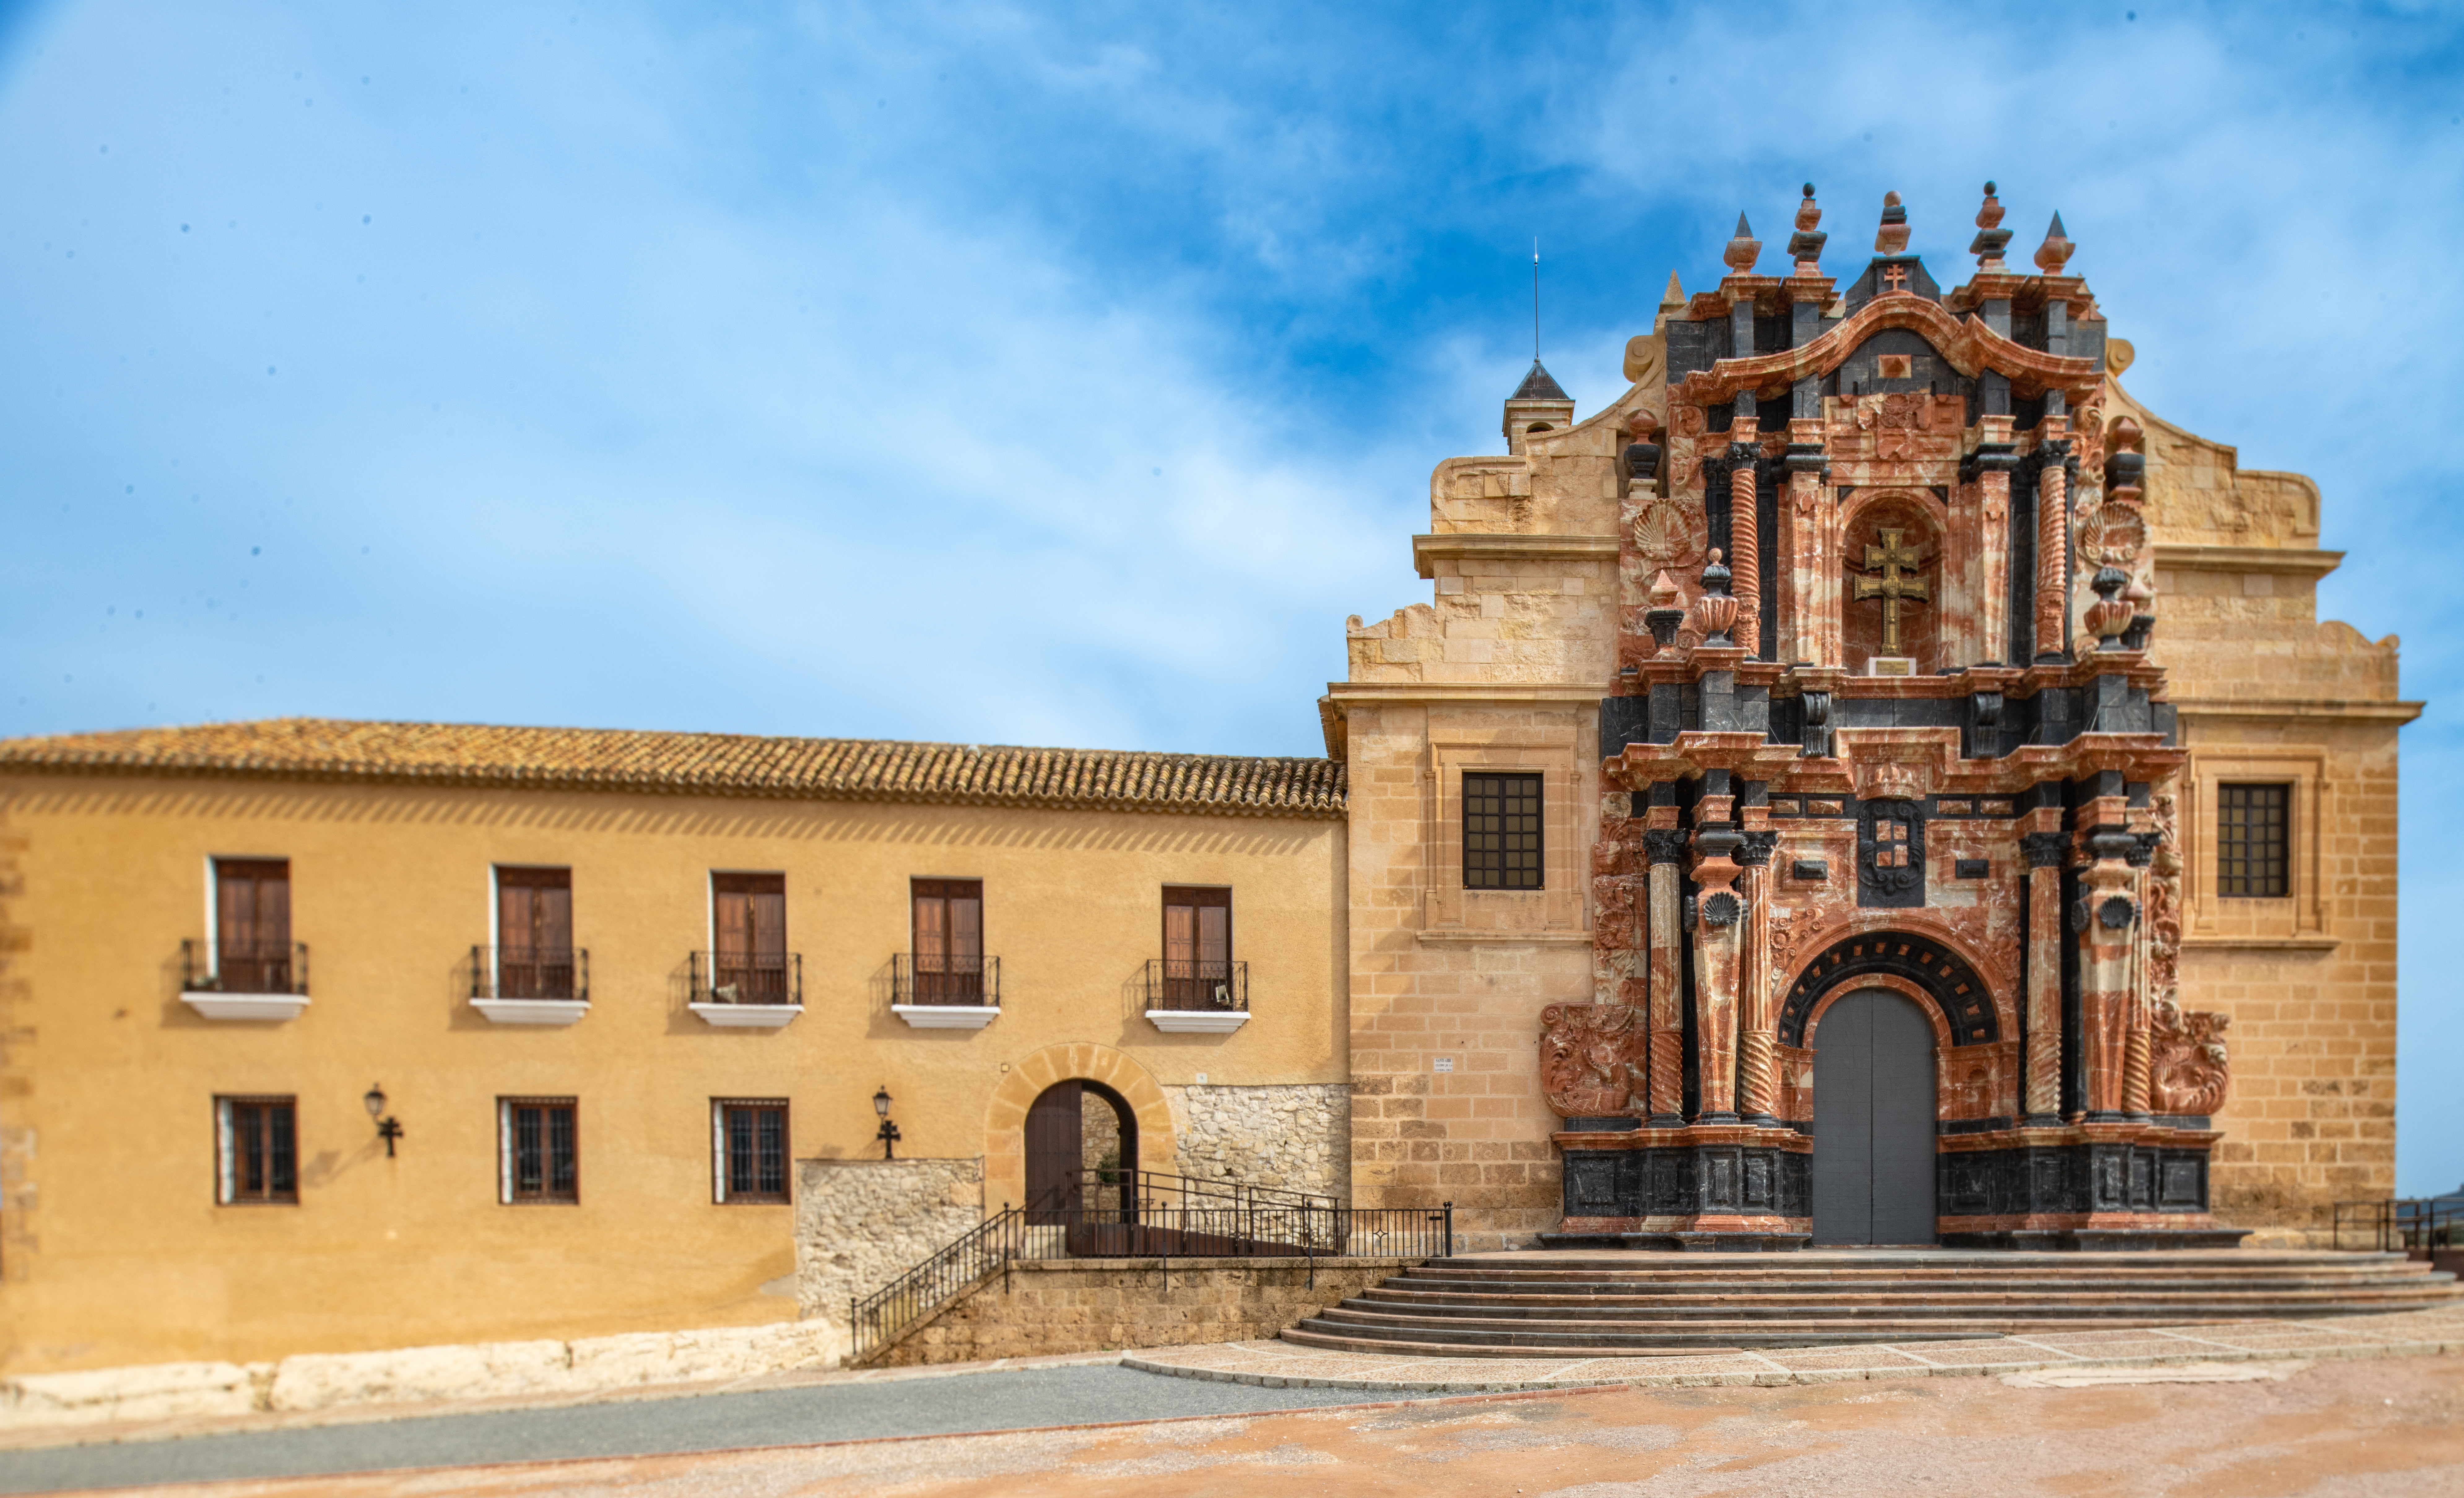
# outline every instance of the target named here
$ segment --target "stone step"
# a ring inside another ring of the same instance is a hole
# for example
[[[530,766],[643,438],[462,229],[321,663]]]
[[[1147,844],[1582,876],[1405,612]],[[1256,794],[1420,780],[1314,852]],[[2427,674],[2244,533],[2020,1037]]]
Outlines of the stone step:
[[[2073,1303],[2037,1303],[1995,1307],[1904,1305],[1870,1306],[1803,1303],[1741,1308],[1727,1305],[1668,1308],[1523,1308],[1491,1305],[1403,1306],[1354,1298],[1322,1310],[1319,1315],[1360,1322],[1500,1323],[1526,1326],[1619,1325],[1636,1327],[1698,1325],[1708,1322],[1741,1325],[1856,1325],[1886,1320],[1913,1325],[1956,1322],[2003,1327],[2060,1322],[2086,1325],[2173,1325],[2311,1318],[2379,1312],[2384,1306],[2328,1303],[2300,1307],[2233,1305],[2085,1306]]]
[[[2064,1294],[2059,1287],[2017,1287],[1994,1290],[1916,1288],[1838,1292],[1822,1287],[1775,1285],[1739,1292],[1664,1290],[1642,1292],[1613,1287],[1588,1292],[1505,1291],[1390,1284],[1363,1292],[1367,1297],[1401,1304],[1493,1304],[1573,1307],[1613,1305],[1640,1308],[1789,1303],[1857,1305],[1931,1304],[1987,1306],[2045,1302],[2138,1306],[2199,1305],[2299,1306],[2321,1303],[2439,1305],[2456,1299],[2453,1292],[2396,1285],[2299,1286],[2195,1286],[2124,1292],[2101,1288],[2090,1293]]]
[[[1393,1324],[1356,1325],[1311,1317],[1282,1335],[1301,1345],[1350,1345],[1353,1350],[1398,1352],[1419,1356],[1441,1356],[1441,1348],[1476,1356],[1576,1357],[1618,1355],[1669,1356],[1751,1349],[1910,1342],[1999,1341],[2004,1334],[1992,1329],[1887,1326],[1805,1330],[1766,1326],[1740,1328],[1673,1328],[1655,1331],[1539,1332],[1449,1327],[1419,1328]]]
[[[2431,1298],[2452,1298],[2459,1292],[2452,1279],[2395,1275],[2341,1278],[2252,1278],[2233,1280],[2162,1278],[2101,1281],[2086,1286],[2054,1279],[1971,1280],[1877,1280],[1849,1283],[1817,1280],[1569,1281],[1503,1280],[1397,1275],[1388,1281],[1389,1289],[1409,1293],[1579,1297],[1607,1295],[1638,1297],[1749,1296],[1803,1293],[1848,1296],[1881,1294],[1974,1295],[2056,1294],[2138,1295],[2243,1293],[2395,1293]]]

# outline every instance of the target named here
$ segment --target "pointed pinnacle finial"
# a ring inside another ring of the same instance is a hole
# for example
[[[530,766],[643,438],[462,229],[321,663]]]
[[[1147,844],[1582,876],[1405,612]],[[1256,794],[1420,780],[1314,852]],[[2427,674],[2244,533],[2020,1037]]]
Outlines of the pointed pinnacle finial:
[[[1683,290],[1679,273],[1672,271],[1660,305],[1660,311],[1666,312],[1683,309],[1686,304],[1686,295]]]
[[[2035,253],[2035,263],[2046,275],[2059,275],[2076,248],[2066,235],[2057,210],[2053,216],[2045,238]]]
[[[1899,193],[1890,190],[1885,196],[1883,208],[1875,243],[1875,250],[1881,255],[1895,256],[1904,252],[1910,237],[1906,212]]]
[[[1974,221],[1979,230],[1969,248],[1969,252],[1979,256],[1979,271],[1985,273],[2002,272],[2005,269],[2004,250],[2013,236],[2013,231],[1999,228],[2006,212],[1996,194],[1996,185],[1989,180],[1984,185],[1984,200]]]
[[[1749,274],[1759,257],[1761,243],[1753,237],[1745,213],[1741,210],[1734,235],[1727,246],[1723,258],[1733,274]]]

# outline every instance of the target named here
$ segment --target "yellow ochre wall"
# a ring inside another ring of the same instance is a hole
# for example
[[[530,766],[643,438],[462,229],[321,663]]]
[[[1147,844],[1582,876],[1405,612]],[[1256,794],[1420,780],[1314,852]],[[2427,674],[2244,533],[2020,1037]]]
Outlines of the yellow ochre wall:
[[[1017,1124],[1004,1073],[1048,1046],[1111,1047],[1157,1087],[1346,1081],[1344,825],[1336,820],[68,774],[0,776],[0,1001],[8,1052],[0,1064],[0,1366],[8,1372],[775,1321],[794,1318],[792,1206],[713,1203],[710,1099],[787,1097],[794,1157],[864,1157],[876,1150],[871,1093],[889,1087],[906,1156],[999,1158]],[[208,858],[219,855],[290,858],[294,938],[309,945],[310,1009],[281,1025],[206,1021],[179,1001],[179,943],[206,936]],[[571,866],[576,944],[588,951],[591,1012],[566,1030],[493,1024],[468,1005],[469,948],[488,941],[494,863]],[[803,953],[805,1012],[781,1031],[715,1030],[686,1009],[686,954],[709,946],[707,875],[712,869],[784,873],[790,949]],[[1003,1013],[981,1031],[913,1030],[891,1012],[890,960],[907,946],[910,877],[981,878],[987,953],[1001,958]],[[1142,965],[1159,954],[1159,887],[1168,882],[1233,887],[1235,957],[1249,964],[1252,1020],[1230,1036],[1161,1034],[1143,1017]],[[218,1206],[211,1098],[220,1093],[297,1096],[299,1205]],[[499,1205],[495,1097],[578,1097],[579,1205]],[[408,1134],[388,1161],[360,1098],[378,1081]],[[1170,1141],[1149,1134],[1140,1164],[1171,1170]]]

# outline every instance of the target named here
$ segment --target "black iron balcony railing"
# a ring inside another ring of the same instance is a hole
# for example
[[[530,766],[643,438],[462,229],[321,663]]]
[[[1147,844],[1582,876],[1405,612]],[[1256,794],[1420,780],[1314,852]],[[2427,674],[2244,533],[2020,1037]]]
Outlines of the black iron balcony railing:
[[[2338,1202],[2333,1205],[2333,1246],[2340,1250],[2354,1247],[2355,1241],[2366,1251],[2404,1251],[2421,1253],[2464,1248],[2464,1200],[2442,1198]]]
[[[474,999],[587,1001],[587,953],[579,948],[494,947],[482,945],[472,948],[471,996]]]
[[[1152,1010],[1214,1011],[1246,1011],[1248,1008],[1246,962],[1167,959],[1149,960],[1146,968],[1146,1007]]]
[[[763,1005],[802,1005],[801,953],[744,953],[699,951],[690,954],[689,965],[692,1003]]]
[[[308,949],[303,943],[243,946],[185,940],[182,944],[183,986],[185,991],[236,994],[276,994],[306,995],[308,991]]]
[[[910,953],[893,956],[893,1002],[902,1005],[998,1008],[1001,1004],[999,957],[947,956],[919,958]]]

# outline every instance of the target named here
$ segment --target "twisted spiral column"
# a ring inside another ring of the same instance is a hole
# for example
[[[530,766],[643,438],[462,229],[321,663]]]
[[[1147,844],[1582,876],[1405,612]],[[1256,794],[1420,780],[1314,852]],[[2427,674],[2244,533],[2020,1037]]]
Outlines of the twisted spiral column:
[[[1760,587],[1756,473],[1752,456],[1734,458],[1730,478],[1731,594],[1740,601],[1734,638],[1750,659],[1760,652]]]
[[[2047,464],[2039,478],[2035,635],[2036,656],[2059,656],[2063,650],[2064,616],[2066,608],[2068,506],[2066,470],[2058,464]]]

